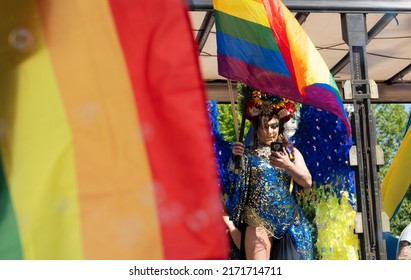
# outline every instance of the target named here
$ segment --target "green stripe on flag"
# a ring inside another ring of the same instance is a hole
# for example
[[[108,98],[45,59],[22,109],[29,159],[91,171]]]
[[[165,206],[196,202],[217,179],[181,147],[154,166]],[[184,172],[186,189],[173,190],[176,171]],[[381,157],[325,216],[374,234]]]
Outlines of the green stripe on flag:
[[[262,25],[252,22],[236,17],[230,15],[219,11],[215,11],[216,22],[217,26],[217,31],[224,33],[231,36],[254,44],[271,50],[278,51],[278,47],[274,39],[270,29]]]
[[[19,236],[19,232],[17,226],[16,219],[12,205],[10,195],[5,177],[3,171],[2,164],[0,160],[0,260],[17,260],[23,258]]]

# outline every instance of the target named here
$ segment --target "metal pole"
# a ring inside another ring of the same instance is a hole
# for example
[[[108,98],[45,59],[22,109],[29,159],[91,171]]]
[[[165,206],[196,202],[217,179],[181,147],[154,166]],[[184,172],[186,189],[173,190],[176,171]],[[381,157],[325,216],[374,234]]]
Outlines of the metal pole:
[[[352,92],[354,109],[354,113],[352,117],[353,135],[356,151],[356,177],[357,211],[362,218],[362,222],[363,232],[358,234],[360,241],[360,249],[361,259],[386,259],[386,249],[383,237],[381,191],[380,187],[376,153],[377,149],[376,138],[375,118],[372,114],[370,96],[370,88],[368,79],[366,53],[367,34],[365,14],[341,14],[343,39],[349,46],[350,59]]]
[[[201,53],[205,44],[206,44],[208,38],[211,30],[215,22],[215,19],[212,11],[207,11],[199,31],[198,31],[197,35],[196,40],[198,47],[199,52]]]
[[[390,23],[392,19],[394,19],[397,15],[397,13],[392,13],[388,14],[385,14],[371,29],[368,33],[367,36],[367,44],[377,35]],[[349,62],[349,53],[347,53],[343,58],[332,67],[330,71],[332,74],[334,76],[344,68]]]
[[[288,9],[294,12],[314,12],[321,13],[325,12],[350,13],[389,13],[387,12],[407,13],[411,13],[411,0],[352,0],[294,0],[283,0],[284,5],[286,5]],[[189,10],[194,11],[204,11],[213,9],[213,5],[212,0],[186,0]]]

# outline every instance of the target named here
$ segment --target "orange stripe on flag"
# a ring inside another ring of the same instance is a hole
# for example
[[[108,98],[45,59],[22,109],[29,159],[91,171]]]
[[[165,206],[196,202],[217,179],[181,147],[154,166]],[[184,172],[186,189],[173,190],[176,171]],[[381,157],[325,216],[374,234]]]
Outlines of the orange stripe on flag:
[[[111,17],[110,11],[106,1],[92,1],[75,0],[71,1],[40,1],[46,39],[54,66],[73,136],[84,245],[86,259],[159,259],[163,257],[161,240],[151,176],[141,130],[133,100],[133,96],[123,58]]]
[[[210,124],[207,116],[205,92],[198,65],[197,52],[188,16],[183,1],[177,0],[162,1],[158,0],[144,1],[112,0],[111,5],[114,19],[125,55],[133,86],[136,105],[138,106],[140,119],[147,129],[146,144],[153,176],[156,183],[157,206],[159,211],[165,255],[165,259],[187,259],[226,258],[227,242],[221,217],[222,206],[218,186],[217,170],[213,151]]]

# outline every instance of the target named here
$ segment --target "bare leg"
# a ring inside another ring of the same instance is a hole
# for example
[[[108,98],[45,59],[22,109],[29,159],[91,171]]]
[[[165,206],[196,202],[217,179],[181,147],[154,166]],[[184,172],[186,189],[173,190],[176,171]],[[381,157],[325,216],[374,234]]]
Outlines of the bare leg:
[[[246,229],[245,240],[245,244],[246,260],[269,260],[270,256],[271,244],[271,238],[268,237],[266,231],[263,229],[265,228],[248,226]]]
[[[240,249],[241,239],[241,232],[236,228],[234,224],[229,218],[228,213],[227,215],[224,211],[223,218],[223,219],[227,226],[228,230],[235,245],[238,249]]]

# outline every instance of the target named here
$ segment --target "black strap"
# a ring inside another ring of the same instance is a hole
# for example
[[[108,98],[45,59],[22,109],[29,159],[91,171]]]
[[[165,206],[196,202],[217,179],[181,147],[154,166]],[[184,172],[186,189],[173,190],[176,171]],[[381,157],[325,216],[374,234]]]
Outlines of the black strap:
[[[292,220],[290,224],[290,227],[292,227],[292,225],[293,225],[297,215],[298,211],[298,205],[295,205],[293,212],[293,216]]]
[[[246,223],[242,223],[241,228],[241,234],[240,251],[240,259],[242,260],[246,260],[245,247],[245,237],[246,229],[248,225]]]
[[[249,225],[244,221],[242,213],[240,213],[240,228],[241,234],[240,253],[240,259],[245,260],[246,260],[245,245],[245,241],[246,229]],[[241,209],[243,213],[244,212],[245,204],[246,206],[248,199],[249,201],[249,195],[248,197],[251,181],[251,175],[252,169],[251,171],[251,166],[247,166],[247,171],[246,173],[247,177],[245,181],[246,187],[245,199]]]

